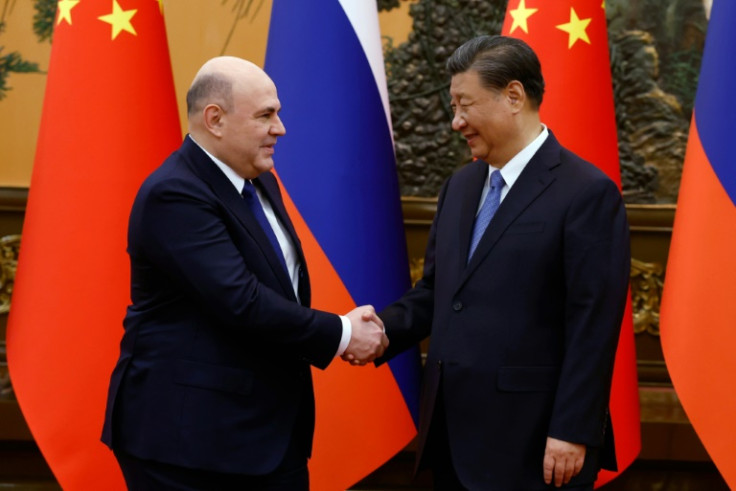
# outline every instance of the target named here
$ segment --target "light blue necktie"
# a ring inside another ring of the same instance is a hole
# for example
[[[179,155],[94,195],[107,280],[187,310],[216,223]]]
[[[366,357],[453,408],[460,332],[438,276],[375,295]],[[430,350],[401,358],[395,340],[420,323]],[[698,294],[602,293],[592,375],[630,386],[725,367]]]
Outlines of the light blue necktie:
[[[473,233],[468,256],[469,263],[478,244],[493,216],[497,210],[500,204],[501,191],[505,183],[501,175],[500,171],[496,170],[491,173],[490,182],[490,189],[483,203],[474,223]]]
[[[245,183],[242,192],[243,199],[249,207],[260,226],[268,238],[274,251],[279,259],[285,271],[288,271],[282,251],[274,232],[266,216],[260,201],[257,196],[255,187],[251,181],[245,179]]]

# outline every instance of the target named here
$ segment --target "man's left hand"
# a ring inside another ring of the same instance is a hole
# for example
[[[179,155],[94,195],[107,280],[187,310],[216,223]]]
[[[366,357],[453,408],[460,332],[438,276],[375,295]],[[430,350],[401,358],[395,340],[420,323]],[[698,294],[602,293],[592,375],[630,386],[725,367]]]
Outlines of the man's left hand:
[[[550,484],[553,480],[556,487],[566,484],[582,470],[586,449],[586,445],[568,442],[549,437],[548,436],[543,463],[544,480],[546,484]]]

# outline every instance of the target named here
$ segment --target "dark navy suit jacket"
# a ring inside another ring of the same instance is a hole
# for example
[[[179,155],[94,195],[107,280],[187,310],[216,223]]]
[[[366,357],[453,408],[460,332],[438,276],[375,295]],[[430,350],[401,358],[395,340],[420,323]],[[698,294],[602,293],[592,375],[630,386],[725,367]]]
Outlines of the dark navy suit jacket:
[[[301,264],[298,301],[290,280],[267,238],[233,185],[215,164],[189,137],[142,185],[133,205],[129,224],[128,251],[131,262],[131,304],[126,314],[120,357],[112,375],[102,440],[110,447],[143,458],[193,468],[254,475],[268,473],[281,462],[292,434],[305,456],[310,455],[314,422],[314,404],[310,364],[324,369],[334,357],[343,330],[337,315],[309,309],[310,295],[308,275],[300,244],[284,207],[276,179],[271,173],[262,174],[255,181],[292,237]]]
[[[547,436],[589,446],[583,471],[570,485],[592,482],[600,466],[615,467],[608,404],[613,364],[628,288],[630,262],[629,233],[625,209],[617,186],[596,168],[563,148],[551,133],[509,191],[482,238],[470,262],[466,265],[474,218],[489,165],[476,160],[449,177],[441,191],[425,257],[424,277],[401,299],[381,312],[390,342],[388,357],[431,333],[423,387],[418,449],[421,457],[435,405],[444,404],[453,463],[462,482],[471,490],[545,490],[542,465]]]

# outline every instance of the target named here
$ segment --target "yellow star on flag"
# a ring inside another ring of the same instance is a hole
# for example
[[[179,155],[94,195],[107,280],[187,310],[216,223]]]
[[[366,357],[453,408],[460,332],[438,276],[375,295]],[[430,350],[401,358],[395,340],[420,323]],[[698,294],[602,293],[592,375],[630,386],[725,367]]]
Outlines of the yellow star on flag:
[[[519,4],[517,8],[509,11],[509,12],[513,19],[513,22],[509,32],[510,34],[513,33],[516,28],[520,27],[524,32],[528,34],[528,28],[527,21],[529,17],[539,10],[536,8],[526,8],[525,4],[525,0],[520,0]]]
[[[159,5],[160,12],[163,13],[163,0],[155,0],[153,1],[157,1]]]
[[[568,48],[570,49],[579,39],[589,44],[591,44],[587,34],[586,29],[593,18],[579,19],[575,10],[571,7],[570,21],[566,24],[556,25],[557,28],[568,33],[569,37]]]
[[[137,35],[135,30],[131,22],[132,17],[136,14],[137,9],[135,9],[124,11],[118,4],[117,0],[113,0],[113,13],[99,17],[99,20],[111,24],[112,28],[112,39],[114,40],[121,31],[126,31],[135,35]]]
[[[57,5],[58,7],[58,13],[57,26],[63,21],[61,20],[66,20],[69,25],[72,25],[71,10],[78,4],[80,0],[60,0]]]

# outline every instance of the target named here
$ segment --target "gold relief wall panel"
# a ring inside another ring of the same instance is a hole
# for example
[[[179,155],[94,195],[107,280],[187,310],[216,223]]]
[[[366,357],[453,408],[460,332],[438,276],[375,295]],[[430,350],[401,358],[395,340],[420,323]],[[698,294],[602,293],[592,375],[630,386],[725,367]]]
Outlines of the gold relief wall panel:
[[[659,337],[659,307],[663,282],[664,266],[659,263],[648,263],[632,258],[631,273],[631,292],[634,330],[635,334],[647,333]]]

